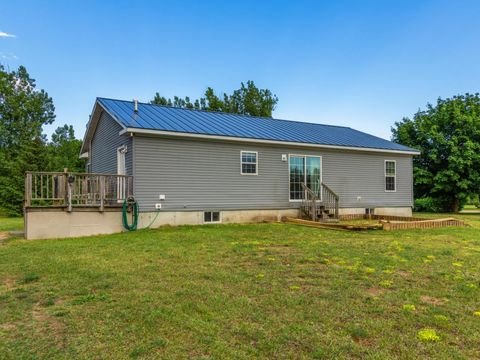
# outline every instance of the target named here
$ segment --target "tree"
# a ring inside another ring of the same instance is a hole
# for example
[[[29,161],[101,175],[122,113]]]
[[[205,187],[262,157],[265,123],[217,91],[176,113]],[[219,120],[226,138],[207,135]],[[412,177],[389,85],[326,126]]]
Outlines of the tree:
[[[69,171],[76,172],[84,172],[84,161],[79,157],[82,141],[75,138],[73,126],[65,124],[64,126],[58,127],[52,135],[51,141],[48,145],[48,170],[53,171],[62,171],[67,167]]]
[[[183,108],[213,111],[217,111],[254,116],[271,117],[278,100],[277,96],[267,89],[260,89],[256,87],[253,81],[247,81],[246,86],[242,81],[240,89],[234,90],[230,96],[224,93],[222,97],[217,96],[212,88],[208,87],[205,92],[203,97],[192,102],[189,97],[181,98],[175,95],[173,100],[162,96],[157,92],[154,98],[151,102],[153,104],[178,107]]]
[[[45,145],[46,139],[42,132],[42,126],[53,122],[55,118],[53,101],[44,90],[36,89],[35,80],[30,77],[25,67],[20,66],[17,71],[7,72],[0,64],[0,206],[5,211],[12,214],[20,212],[22,208],[24,175],[25,171],[32,170],[40,170],[44,166],[46,158]]]
[[[478,93],[473,95],[467,94],[445,99],[438,98],[436,105],[427,104],[426,110],[418,111],[412,119],[406,118],[396,123],[392,130],[392,139],[397,142],[421,150],[421,155],[414,158],[414,190],[416,199],[430,197],[434,199],[442,210],[456,212],[462,208],[469,196],[474,196],[480,193],[480,98]]]

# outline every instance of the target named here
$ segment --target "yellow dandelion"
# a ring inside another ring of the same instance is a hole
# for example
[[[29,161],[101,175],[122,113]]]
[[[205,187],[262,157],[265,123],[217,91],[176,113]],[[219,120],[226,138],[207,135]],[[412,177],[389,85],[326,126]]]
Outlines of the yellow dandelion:
[[[375,273],[376,271],[376,269],[375,268],[367,267],[365,269],[364,267],[364,272],[370,274]]]
[[[432,341],[432,342],[440,340],[440,336],[438,335],[434,329],[426,328],[421,330],[420,330],[417,335],[417,336],[419,340],[428,342]]]
[[[290,289],[293,290],[299,290],[300,288],[300,286],[294,285],[290,286]]]
[[[416,311],[416,309],[415,305],[411,304],[404,304],[402,308],[404,309],[402,310],[409,311]]]
[[[475,316],[476,316],[480,317],[480,311],[476,311],[472,314]]]
[[[447,317],[444,315],[435,315],[434,318],[439,321],[448,321],[448,317]]]
[[[262,273],[260,273],[255,276],[258,278],[263,278],[266,276]]]
[[[390,288],[393,284],[393,281],[389,280],[384,280],[380,282],[379,285],[386,288]]]
[[[268,261],[274,261],[277,260],[273,257],[270,257],[269,256]]]
[[[452,265],[456,267],[462,267],[463,265],[463,263],[459,262],[453,262]]]

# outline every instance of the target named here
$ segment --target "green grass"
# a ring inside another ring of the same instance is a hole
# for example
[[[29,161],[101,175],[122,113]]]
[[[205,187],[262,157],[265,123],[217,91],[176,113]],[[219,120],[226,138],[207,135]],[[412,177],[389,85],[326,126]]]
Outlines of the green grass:
[[[22,230],[24,225],[23,222],[23,218],[21,217],[4,217],[0,215],[0,232],[11,231],[20,231]]]
[[[162,358],[169,359],[328,358],[387,359],[391,358],[462,359],[480,357],[480,317],[473,313],[480,310],[480,215],[462,215],[473,227],[389,232],[343,232],[280,224],[238,225],[216,225],[196,227],[167,227],[162,229],[76,239],[30,241],[12,239],[0,244],[0,359],[69,359],[80,358],[143,359]]]
[[[461,210],[464,211],[480,211],[480,208],[477,207],[473,205],[465,205],[463,209]]]

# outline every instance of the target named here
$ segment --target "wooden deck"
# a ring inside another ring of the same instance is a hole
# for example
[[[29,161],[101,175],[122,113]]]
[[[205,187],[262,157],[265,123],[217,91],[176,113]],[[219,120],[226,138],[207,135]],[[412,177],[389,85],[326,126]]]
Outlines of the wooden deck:
[[[88,173],[52,172],[27,172],[25,179],[25,201],[24,205],[26,209],[31,209],[64,208],[68,211],[78,208],[90,209],[98,211],[103,211],[108,207],[112,208],[121,206],[124,200],[133,195],[133,177],[125,175]]]

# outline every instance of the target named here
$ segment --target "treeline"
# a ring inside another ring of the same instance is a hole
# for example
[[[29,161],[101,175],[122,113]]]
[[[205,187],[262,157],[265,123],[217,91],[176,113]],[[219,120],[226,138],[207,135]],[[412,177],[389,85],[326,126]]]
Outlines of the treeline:
[[[421,150],[421,154],[413,158],[414,174],[414,190],[416,210],[434,212],[456,212],[462,209],[466,203],[475,201],[480,193],[480,97],[478,93],[474,94],[468,93],[445,99],[439,98],[435,104],[427,104],[426,109],[420,110],[411,118],[405,118],[392,128],[392,139],[397,142]]]
[[[240,88],[233,91],[231,95],[225,93],[221,96],[216,95],[215,91],[209,86],[202,97],[193,101],[189,96],[182,97],[174,96],[173,99],[164,97],[157,92],[154,98],[151,102],[152,104],[177,107],[191,109],[211,111],[216,111],[262,117],[271,117],[279,98],[268,89],[260,89],[255,85],[254,81],[248,80],[246,84],[242,82]]]
[[[83,160],[79,159],[81,141],[75,138],[73,127],[69,125],[64,125],[56,129],[49,141],[43,131],[43,126],[51,124],[55,121],[55,109],[52,98],[43,89],[37,89],[35,80],[31,78],[25,67],[21,66],[15,71],[6,71],[4,67],[0,64],[0,213],[11,215],[21,215],[24,195],[24,175],[26,171],[63,171],[64,167],[72,171],[83,171],[84,167]]]

